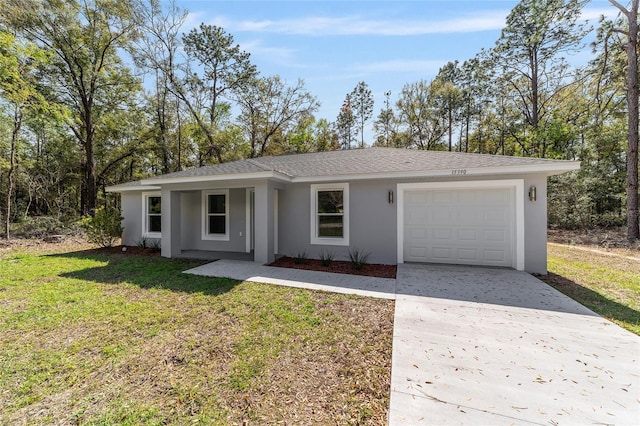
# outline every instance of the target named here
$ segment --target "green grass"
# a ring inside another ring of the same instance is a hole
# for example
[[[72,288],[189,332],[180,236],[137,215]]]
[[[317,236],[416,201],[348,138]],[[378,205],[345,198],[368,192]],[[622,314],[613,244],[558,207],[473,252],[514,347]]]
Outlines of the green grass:
[[[73,423],[97,425],[134,424],[207,424],[299,422],[306,424],[327,424],[384,423],[388,406],[393,309],[393,302],[190,275],[180,273],[198,263],[181,260],[90,252],[62,254],[28,253],[14,250],[0,253],[0,424],[26,424]]]
[[[541,278],[562,292],[568,295],[597,313],[636,334],[640,335],[640,262],[621,255],[605,255],[568,246],[548,245],[548,265],[549,275]]]

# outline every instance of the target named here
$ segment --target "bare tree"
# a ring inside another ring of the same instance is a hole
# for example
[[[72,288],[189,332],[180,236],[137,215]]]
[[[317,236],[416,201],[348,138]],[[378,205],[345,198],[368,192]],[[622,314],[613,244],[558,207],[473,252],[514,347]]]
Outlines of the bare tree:
[[[298,80],[296,86],[287,86],[278,75],[255,80],[252,84],[244,85],[237,95],[237,99],[242,111],[239,120],[250,141],[251,148],[250,157],[264,156],[269,144],[275,136],[284,134],[302,119],[310,117],[319,106],[318,101],[306,89],[302,80]]]

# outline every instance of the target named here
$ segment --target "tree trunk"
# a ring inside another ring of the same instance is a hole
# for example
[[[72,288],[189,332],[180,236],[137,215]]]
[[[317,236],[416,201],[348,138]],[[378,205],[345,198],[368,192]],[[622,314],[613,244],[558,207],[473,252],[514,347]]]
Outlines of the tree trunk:
[[[626,48],[628,61],[627,80],[628,126],[627,167],[627,236],[629,240],[635,240],[640,238],[640,230],[638,204],[638,138],[639,124],[638,119],[639,109],[638,64],[637,46],[638,40],[638,0],[634,0],[628,15],[629,26],[628,33],[628,39]]]
[[[96,183],[95,162],[93,148],[93,137],[85,143],[85,153],[86,159],[84,179],[85,193],[86,191],[85,203],[82,209],[83,215],[93,215],[96,207],[97,196]]]
[[[83,179],[83,197],[81,209],[83,215],[93,215],[95,211],[97,199],[96,176],[94,152],[94,135],[95,131],[92,118],[92,112],[90,107],[86,107],[84,114],[84,123],[83,123],[85,134],[83,145],[85,153],[85,159]]]
[[[539,82],[538,76],[539,66],[537,54],[537,50],[533,50],[530,54],[531,80],[531,94],[532,98],[531,113],[531,125],[534,131],[534,136],[531,149],[532,153],[532,156],[539,156],[538,148],[539,149],[537,137],[538,137],[539,116],[538,105],[538,86]]]
[[[628,108],[627,162],[627,237],[630,242],[640,238],[640,229],[638,205],[638,138],[639,124],[638,120],[639,108],[638,99],[639,95],[638,80],[638,54],[637,50],[638,36],[638,12],[639,0],[633,0],[628,10],[615,0],[608,0],[627,18],[628,28],[625,32],[627,36],[626,52],[627,56],[627,71],[626,92]]]
[[[449,102],[448,115],[448,151],[451,152],[452,150],[452,124],[453,126],[452,119],[452,112],[451,101]]]
[[[15,169],[15,156],[18,138],[22,122],[22,112],[19,106],[15,105],[13,127],[10,150],[10,164],[7,176],[7,191],[6,196],[5,219],[5,240],[10,240],[11,205],[13,189],[13,176]]]

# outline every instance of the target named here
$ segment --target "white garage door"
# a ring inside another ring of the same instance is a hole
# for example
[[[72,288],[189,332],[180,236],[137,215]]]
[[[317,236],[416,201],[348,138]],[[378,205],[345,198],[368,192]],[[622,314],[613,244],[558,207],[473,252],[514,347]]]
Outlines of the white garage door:
[[[515,223],[514,190],[510,188],[475,188],[469,189],[407,190],[404,194],[404,241],[403,252],[405,261],[418,262],[443,263],[515,267]]]

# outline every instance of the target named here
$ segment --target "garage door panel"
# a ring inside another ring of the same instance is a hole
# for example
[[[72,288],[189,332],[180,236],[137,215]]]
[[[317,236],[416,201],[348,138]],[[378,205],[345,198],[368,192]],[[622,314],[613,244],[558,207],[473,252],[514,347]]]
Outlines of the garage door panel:
[[[457,252],[457,256],[458,260],[460,260],[464,262],[478,262],[479,260],[478,251],[480,250],[468,248],[464,248],[462,249],[458,249]]]
[[[484,251],[485,259],[486,260],[490,262],[503,263],[506,259],[506,253],[502,250],[490,250],[488,249]]]
[[[452,250],[451,248],[443,247],[433,247],[431,251],[432,257],[436,260],[444,260],[448,259],[452,257]],[[427,254],[425,251],[425,255]]]
[[[467,206],[460,206],[458,210],[451,209],[451,213],[457,218],[456,223],[472,224],[474,225],[478,223],[478,213]]]
[[[479,237],[478,236],[478,231],[474,229],[458,229],[457,235],[457,239],[461,241],[477,241]]]
[[[409,254],[408,252],[409,257],[417,258],[421,258],[427,256],[427,249],[424,247],[413,247],[409,249]]]
[[[451,209],[447,208],[443,209],[444,208],[439,208],[439,209],[432,211],[429,222],[434,225],[438,226],[447,225],[451,225],[454,221],[455,217],[451,217],[456,213]]]
[[[429,201],[433,203],[442,204],[450,204],[452,200],[452,196],[453,194],[442,191],[436,191],[438,192],[433,192],[428,194],[425,198],[426,201]]]
[[[436,240],[450,240],[451,238],[451,229],[447,228],[436,228],[432,230],[432,238]]]
[[[499,266],[513,266],[513,259],[515,227],[515,210],[513,204],[514,197],[513,190],[509,188],[481,188],[472,190],[462,189],[440,190],[415,190],[405,192],[405,204],[404,257],[406,261],[446,263]]]
[[[503,230],[486,230],[488,231],[484,231],[484,240],[488,242],[492,242],[507,243],[507,233]]]

